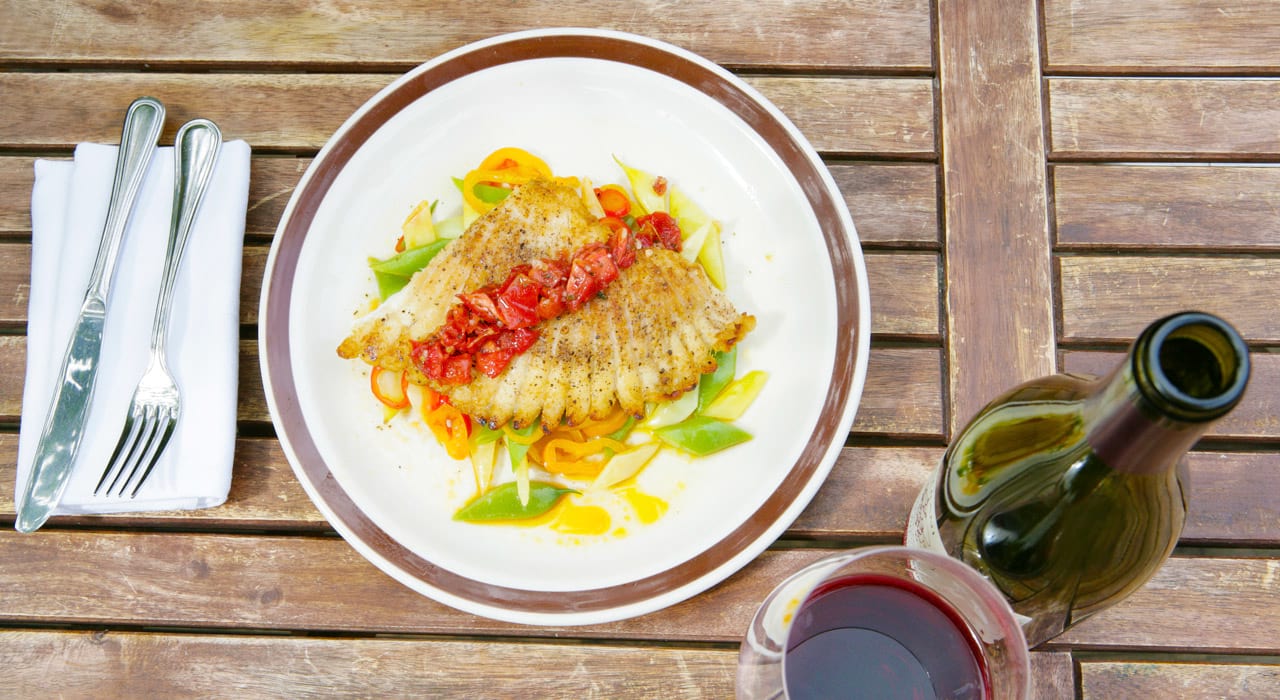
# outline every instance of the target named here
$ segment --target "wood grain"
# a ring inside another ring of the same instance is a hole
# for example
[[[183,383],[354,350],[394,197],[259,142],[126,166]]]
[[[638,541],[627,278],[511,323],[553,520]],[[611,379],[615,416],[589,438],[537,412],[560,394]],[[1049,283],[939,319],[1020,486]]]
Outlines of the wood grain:
[[[843,195],[863,245],[939,248],[940,236],[937,193],[937,169],[935,165],[850,163],[839,162],[827,164]]]
[[[293,0],[263,4],[248,0],[234,0],[207,7],[166,0],[147,7],[56,0],[45,3],[5,3],[0,10],[0,60],[23,65],[78,66],[216,67],[325,70],[406,69],[466,43],[512,31],[546,27],[591,26],[638,33],[684,46],[722,64],[789,69],[884,69],[925,71],[931,68],[929,3],[925,0],[884,0],[873,5],[850,4],[829,0],[801,3],[765,0],[749,8],[708,0],[671,4],[639,1],[624,11],[607,3],[569,4],[547,1],[469,6],[443,2],[423,3],[401,0],[352,6]]]
[[[99,698],[196,697],[275,698],[392,697],[651,698],[661,696],[688,698],[723,698],[733,696],[737,650],[578,644],[456,641],[423,639],[347,639],[158,634],[104,631],[68,633],[0,631],[0,661],[14,669],[5,685],[13,697],[95,697]]]
[[[524,642],[482,642],[439,639],[368,639],[145,633],[102,630],[90,632],[36,631],[0,632],[0,662],[12,669],[7,687],[19,697],[52,694],[62,697],[318,697],[492,697],[614,699],[666,697],[723,698],[733,695],[738,649]],[[1075,678],[1068,654],[1036,651],[1032,656],[1033,700],[1053,700],[1069,693]]]
[[[33,105],[29,110],[0,110],[0,148],[43,149],[65,155],[73,144],[85,141],[118,142],[121,114],[137,94],[153,94],[167,105],[168,115],[161,140],[171,142],[179,124],[201,115],[218,123],[227,140],[244,139],[256,150],[313,155],[359,106],[398,76],[379,74],[63,73],[0,73],[0,91],[10,103]],[[746,78],[790,117],[817,149],[838,154],[892,154],[926,159],[934,155],[932,81],[919,78],[854,78],[762,76]]]
[[[950,406],[949,431],[954,432],[1001,388],[1052,372],[1054,340],[1047,197],[1041,105],[1038,37],[1034,4],[1012,0],[982,4],[956,0],[938,0],[939,46],[946,267],[946,326],[949,330],[947,364]],[[999,105],[1000,118],[972,118]]]
[[[1280,696],[1280,665],[1272,665],[1241,663],[1235,664],[1123,662],[1089,661],[1080,664],[1082,698],[1107,698],[1130,697],[1165,698],[1186,697],[1248,699]]]
[[[1052,168],[1058,250],[1074,251],[1143,249],[1157,251],[1280,251],[1280,168],[1265,166],[1172,166],[1072,165],[1062,164]]]
[[[183,511],[157,511],[89,516],[58,516],[57,522],[90,527],[128,528],[133,527],[194,527],[221,530],[278,530],[318,532],[331,530],[296,479],[278,441],[272,438],[239,438],[235,444],[231,490],[225,503],[215,508]],[[15,515],[14,492],[18,446],[18,434],[0,432],[0,518],[11,518]]]
[[[1053,78],[1049,80],[1050,145],[1052,158],[1131,159],[1203,159],[1274,160],[1280,156],[1280,135],[1273,126],[1280,118],[1280,80]]]
[[[1151,322],[1167,314],[1189,309],[1197,309],[1219,315],[1235,326],[1249,342],[1274,344],[1280,341],[1280,316],[1274,313],[1274,291],[1280,288],[1280,260],[1267,257],[1187,257],[1171,258],[1127,256],[1075,255],[1060,257],[1057,262],[1060,285],[1063,341],[1076,342],[1129,342]]]
[[[1235,440],[1258,440],[1275,441],[1280,440],[1280,355],[1269,353],[1252,353],[1250,382],[1244,398],[1236,408],[1212,427],[1209,433],[1211,437]],[[1063,355],[1062,366],[1065,371],[1103,376],[1116,366],[1124,358],[1120,352],[1100,352],[1068,351]]]
[[[828,552],[820,549],[770,550],[719,585],[663,612],[613,623],[570,628],[518,626],[464,614],[420,596],[376,570],[340,539],[326,538],[43,530],[31,535],[0,532],[0,586],[7,594],[0,620],[10,625],[57,622],[97,626],[115,624],[427,634],[451,634],[462,628],[479,635],[518,633],[530,637],[571,635],[578,639],[608,639],[737,642],[761,599],[788,574]],[[1089,619],[1050,645],[1061,652],[1069,645],[1096,648],[1166,649],[1205,653],[1273,653],[1280,630],[1280,608],[1271,604],[1280,591],[1276,562],[1263,559],[1173,557],[1148,585],[1120,604]]]
[[[1044,648],[1120,648],[1139,650],[1273,654],[1277,651],[1275,640],[1280,639],[1280,607],[1275,604],[1280,592],[1280,562],[1266,558],[1251,559],[1203,556],[1193,557],[1176,556],[1167,561],[1148,584],[1116,606],[1099,612],[1046,644]]]
[[[1206,3],[1195,0],[1132,0],[1120,3],[1103,0],[1045,0],[1044,5],[1044,28],[1048,69],[1055,72],[1090,73],[1142,72],[1147,73],[1273,73],[1280,60],[1280,5],[1252,0],[1228,0]]]

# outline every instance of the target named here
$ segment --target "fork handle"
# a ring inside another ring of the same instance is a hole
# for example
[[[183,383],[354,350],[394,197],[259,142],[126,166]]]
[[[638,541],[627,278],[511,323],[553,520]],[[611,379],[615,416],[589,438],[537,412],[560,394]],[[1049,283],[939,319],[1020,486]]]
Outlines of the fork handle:
[[[175,283],[186,245],[203,197],[210,183],[222,143],[222,134],[213,122],[206,119],[197,119],[186,123],[178,131],[175,142],[174,196],[170,231],[159,297],[152,332],[152,351],[163,356],[166,344],[167,327]]]

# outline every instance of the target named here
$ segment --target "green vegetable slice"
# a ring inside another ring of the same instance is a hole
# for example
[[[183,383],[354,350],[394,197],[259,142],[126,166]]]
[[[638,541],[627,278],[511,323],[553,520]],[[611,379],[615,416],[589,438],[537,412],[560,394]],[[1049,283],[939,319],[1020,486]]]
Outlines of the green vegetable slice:
[[[441,239],[417,248],[413,248],[383,260],[370,258],[369,265],[375,276],[379,289],[380,298],[384,300],[404,287],[415,272],[424,268],[450,241],[446,239]]]
[[[505,199],[513,190],[506,188],[479,183],[474,186],[474,192],[477,198],[486,203],[498,203]]]
[[[659,429],[654,433],[657,438],[671,446],[699,457],[707,455],[750,440],[753,435],[732,424],[711,418],[696,415],[678,424]]]
[[[491,489],[456,512],[454,516],[455,521],[479,522],[528,519],[544,514],[556,505],[565,494],[572,493],[577,495],[578,491],[547,482],[531,481],[529,485],[529,497],[527,503],[521,504],[516,482],[508,482]]]
[[[724,352],[715,353],[717,367],[713,372],[702,375],[698,388],[698,404],[695,413],[701,413],[720,393],[733,380],[736,370],[736,347]]]

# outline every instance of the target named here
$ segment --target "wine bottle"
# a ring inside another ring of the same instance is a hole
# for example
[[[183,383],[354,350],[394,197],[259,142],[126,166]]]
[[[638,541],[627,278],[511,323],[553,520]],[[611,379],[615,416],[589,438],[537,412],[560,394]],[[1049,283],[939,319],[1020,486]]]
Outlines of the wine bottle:
[[[1240,335],[1226,322],[1207,313],[1183,312],[1155,321],[1139,335],[1118,367],[1102,380],[1061,374],[1030,381],[1005,393],[982,409],[948,446],[933,480],[924,486],[909,516],[906,544],[943,551],[979,570],[1001,590],[1022,619],[1028,644],[1035,646],[1099,610],[1118,602],[1148,581],[1171,553],[1182,530],[1187,505],[1184,455],[1215,422],[1237,405],[1244,393],[1250,370],[1248,351]]]

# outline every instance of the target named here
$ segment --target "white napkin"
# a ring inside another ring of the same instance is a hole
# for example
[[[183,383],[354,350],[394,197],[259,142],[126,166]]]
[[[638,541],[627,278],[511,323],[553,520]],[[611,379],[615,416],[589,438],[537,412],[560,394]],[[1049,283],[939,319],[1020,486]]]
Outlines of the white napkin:
[[[150,336],[168,238],[173,195],[174,149],[157,148],[124,238],[110,293],[97,385],[76,464],[55,515],[202,508],[223,504],[229,491],[234,450],[238,372],[239,296],[250,165],[248,144],[236,141],[223,144],[212,182],[201,205],[176,279],[168,342],[168,363],[182,394],[182,414],[168,446],[136,498],[93,496],[93,491],[119,439],[131,397],[149,359]],[[101,240],[115,167],[117,146],[81,143],[72,162],[36,160],[32,202],[32,270],[29,297],[26,379],[23,396],[15,497],[21,499],[59,375],[67,341],[81,305]]]

